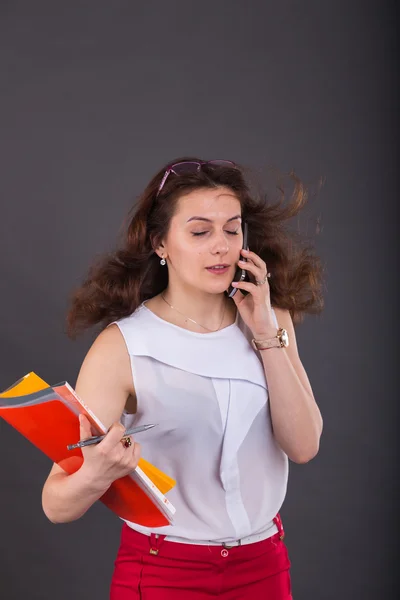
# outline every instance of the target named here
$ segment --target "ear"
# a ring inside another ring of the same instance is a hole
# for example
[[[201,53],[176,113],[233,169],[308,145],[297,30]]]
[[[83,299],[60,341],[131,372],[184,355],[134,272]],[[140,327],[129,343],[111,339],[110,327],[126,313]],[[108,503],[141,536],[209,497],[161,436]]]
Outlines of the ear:
[[[158,248],[154,250],[157,255],[161,258],[166,258],[166,254],[164,250],[163,252],[163,248],[164,247],[160,246]]]
[[[164,256],[165,256],[166,252],[164,245],[165,244],[158,239],[159,238],[153,237],[151,240],[151,244],[154,251],[160,258]]]

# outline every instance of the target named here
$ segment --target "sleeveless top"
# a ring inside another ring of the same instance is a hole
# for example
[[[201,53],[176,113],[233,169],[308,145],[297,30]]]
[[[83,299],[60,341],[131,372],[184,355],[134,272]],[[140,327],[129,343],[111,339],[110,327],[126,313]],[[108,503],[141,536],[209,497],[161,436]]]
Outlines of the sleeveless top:
[[[261,359],[251,346],[252,335],[238,314],[234,324],[215,332],[205,334],[192,332],[168,322],[156,315],[142,303],[133,314],[116,322],[124,338],[131,361],[133,380],[137,398],[137,412],[133,414],[123,413],[122,423],[127,427],[157,422],[157,427],[137,435],[136,440],[141,444],[143,457],[177,481],[176,486],[166,494],[176,509],[173,525],[157,528],[157,533],[188,541],[199,540],[226,543],[254,534],[268,532],[272,535],[278,531],[272,520],[281,508],[286,492],[288,476],[288,459],[273,437],[268,401],[268,388]],[[150,529],[131,522],[126,523],[136,531],[149,534]]]

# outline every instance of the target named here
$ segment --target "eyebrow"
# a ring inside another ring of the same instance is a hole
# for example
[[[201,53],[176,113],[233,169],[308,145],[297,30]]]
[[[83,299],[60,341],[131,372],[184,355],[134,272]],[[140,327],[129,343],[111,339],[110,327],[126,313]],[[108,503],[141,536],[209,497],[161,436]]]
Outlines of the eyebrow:
[[[188,222],[196,220],[207,222],[213,222],[212,219],[205,218],[205,217],[198,216],[194,216],[187,220],[187,222]],[[232,217],[226,221],[229,222],[239,219],[241,219],[241,215],[237,215],[233,217]]]

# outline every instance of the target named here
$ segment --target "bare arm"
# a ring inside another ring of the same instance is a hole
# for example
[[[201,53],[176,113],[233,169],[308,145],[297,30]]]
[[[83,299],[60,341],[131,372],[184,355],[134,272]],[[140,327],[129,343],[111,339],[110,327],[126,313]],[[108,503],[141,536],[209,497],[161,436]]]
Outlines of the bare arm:
[[[323,424],[321,414],[315,401],[312,389],[305,370],[299,357],[293,323],[289,312],[281,309],[275,309],[279,325],[288,331],[290,343],[289,348],[262,350],[261,354],[269,390],[271,417],[275,437],[281,447],[291,460],[297,463],[309,462],[318,452],[320,439]],[[276,333],[272,330],[271,337]]]
[[[140,445],[134,442],[130,448],[124,448],[120,441],[124,428],[119,422],[128,396],[134,394],[129,356],[122,336],[117,326],[113,325],[102,332],[94,342],[83,362],[75,388],[78,394],[106,426],[111,428],[106,437],[100,444],[83,449],[84,463],[76,473],[68,475],[55,463],[43,487],[42,500],[43,510],[50,521],[57,523],[73,521],[81,517],[90,507],[97,500],[102,496],[114,480],[119,478],[134,470],[140,457]],[[84,418],[81,424],[81,439],[91,436],[90,423]]]

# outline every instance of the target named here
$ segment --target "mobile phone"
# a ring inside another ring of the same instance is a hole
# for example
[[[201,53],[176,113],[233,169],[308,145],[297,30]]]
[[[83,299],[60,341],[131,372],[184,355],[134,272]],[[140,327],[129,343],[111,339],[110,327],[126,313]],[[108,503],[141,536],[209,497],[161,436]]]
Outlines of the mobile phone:
[[[247,271],[239,267],[238,267],[235,274],[233,281],[238,282],[244,281],[247,275]],[[243,222],[243,242],[242,249],[248,250],[248,227],[246,222]],[[227,291],[228,297],[232,298],[238,290],[238,288],[233,287],[230,285]],[[243,260],[247,260],[241,255],[240,258]],[[243,294],[243,290],[242,291]]]

